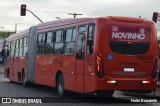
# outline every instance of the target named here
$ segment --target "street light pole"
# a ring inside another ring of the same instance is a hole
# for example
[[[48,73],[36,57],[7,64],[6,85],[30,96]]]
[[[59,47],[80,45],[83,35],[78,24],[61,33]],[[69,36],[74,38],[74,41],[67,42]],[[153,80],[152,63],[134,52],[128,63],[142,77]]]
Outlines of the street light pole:
[[[17,33],[17,24],[15,24],[15,33]]]
[[[31,15],[34,15],[42,24],[43,22],[43,21],[31,11],[27,9],[25,10],[28,11],[31,13],[33,14]]]
[[[15,23],[15,33],[17,33],[18,25],[19,24],[25,24],[23,23]]]

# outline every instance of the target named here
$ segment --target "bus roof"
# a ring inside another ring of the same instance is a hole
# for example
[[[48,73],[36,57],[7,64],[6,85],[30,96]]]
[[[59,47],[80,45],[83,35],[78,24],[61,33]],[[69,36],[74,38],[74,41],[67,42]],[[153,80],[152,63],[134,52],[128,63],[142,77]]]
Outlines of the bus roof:
[[[38,24],[38,26],[43,26],[47,25],[54,24],[58,25],[63,23],[64,24],[76,23],[81,22],[89,21],[93,18],[70,18],[68,19],[61,19],[47,22]]]
[[[9,41],[12,40],[25,36],[27,34],[29,34],[29,28],[25,30],[11,35],[7,38],[5,39]]]
[[[55,27],[61,26],[74,24],[79,23],[87,22],[96,20],[97,19],[111,19],[116,21],[127,22],[142,22],[146,21],[152,23],[153,23],[152,21],[141,18],[135,17],[118,16],[105,16],[103,17],[89,18],[77,18],[63,19],[58,20],[54,21],[47,22],[38,24],[37,30],[46,29],[46,28]]]
[[[93,22],[97,19],[109,19],[117,21],[126,22],[143,22],[145,21],[152,24],[155,22],[152,21],[143,19],[143,18],[132,17],[120,16],[104,16],[104,17],[88,18],[77,18],[63,19],[51,21],[43,23],[38,24],[37,27],[37,31],[39,30],[52,28],[54,27],[58,27],[62,26],[75,24],[79,23],[88,22]],[[12,35],[5,39],[8,40],[14,39],[18,38],[23,35],[25,36],[28,32],[29,34],[29,28],[23,31]]]
[[[118,16],[108,16],[112,19],[118,21],[131,22],[142,22],[146,19],[134,17],[130,17]]]
[[[56,27],[61,26],[73,24],[80,23],[88,21],[90,21],[94,18],[71,18],[69,19],[62,19],[48,22],[38,24],[37,29],[38,30],[44,29],[48,28],[52,26],[52,27]]]
[[[156,23],[151,20],[148,20],[144,18],[133,17],[119,16],[109,16],[109,18],[116,21],[124,22],[135,23],[133,22],[139,23],[144,22],[150,24],[154,24]]]

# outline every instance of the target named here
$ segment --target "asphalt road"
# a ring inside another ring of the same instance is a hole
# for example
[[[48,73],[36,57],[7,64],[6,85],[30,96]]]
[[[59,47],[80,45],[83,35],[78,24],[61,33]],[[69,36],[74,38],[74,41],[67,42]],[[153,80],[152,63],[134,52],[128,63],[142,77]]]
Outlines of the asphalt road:
[[[20,105],[25,106],[23,105],[30,106],[50,106],[54,105],[59,106],[67,106],[65,105],[74,106],[95,106],[116,106],[126,106],[130,105],[144,106],[159,106],[160,104],[160,102],[156,103],[131,103],[131,99],[136,99],[140,100],[141,98],[138,97],[128,96],[123,95],[122,93],[117,91],[114,95],[114,97],[108,98],[107,98],[87,97],[81,94],[80,94],[69,92],[69,96],[68,94],[67,97],[63,98],[58,96],[55,88],[43,86],[37,85],[31,85],[31,86],[26,88],[21,85],[22,84],[14,83],[10,83],[8,79],[4,78],[4,74],[0,74],[0,97],[23,97],[25,98],[32,97],[30,98],[48,97],[46,98],[51,97],[52,101],[50,103],[34,104],[0,104],[0,106],[15,106]],[[51,103],[52,102],[54,103]]]

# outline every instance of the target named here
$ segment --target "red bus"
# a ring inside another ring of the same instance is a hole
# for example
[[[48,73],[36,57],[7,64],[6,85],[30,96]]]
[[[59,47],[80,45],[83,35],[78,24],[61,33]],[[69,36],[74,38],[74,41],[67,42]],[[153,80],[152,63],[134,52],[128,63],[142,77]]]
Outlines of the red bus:
[[[32,27],[22,32],[12,35],[6,39],[8,46],[9,51],[8,56],[5,63],[5,76],[9,78],[12,83],[12,81],[22,83],[25,87],[27,83],[31,83],[40,84],[48,86],[56,87],[59,95],[64,95],[66,90],[88,94],[89,93],[98,93],[98,95],[102,95],[109,96],[113,95],[115,90],[148,92],[156,90],[157,84],[157,71],[158,73],[157,64],[158,48],[157,35],[156,30],[155,23],[151,21],[139,18],[113,16],[106,17],[92,18],[88,18],[66,19],[43,23]]]

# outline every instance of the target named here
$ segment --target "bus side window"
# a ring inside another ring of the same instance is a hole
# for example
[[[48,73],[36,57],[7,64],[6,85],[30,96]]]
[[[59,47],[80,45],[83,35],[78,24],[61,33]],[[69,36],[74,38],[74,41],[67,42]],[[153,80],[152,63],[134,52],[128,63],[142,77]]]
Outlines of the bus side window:
[[[92,54],[93,53],[94,39],[95,29],[95,25],[89,25],[88,31],[87,42],[87,51],[86,49],[87,54]]]
[[[23,56],[26,56],[27,55],[28,45],[27,41],[28,43],[27,39],[28,40],[26,36],[23,40],[24,42],[23,41],[24,46],[23,51],[24,49],[23,54]]]
[[[84,46],[85,40],[85,35],[83,34],[79,34],[77,40],[77,44],[76,57],[78,59],[84,59],[84,54],[85,44]]]
[[[37,40],[37,54],[43,54],[44,52],[44,44],[45,40],[44,42],[45,38],[45,34],[43,33],[42,33],[38,35]]]
[[[53,52],[53,32],[47,32],[45,38],[44,52],[44,54],[52,54]]]
[[[79,33],[85,33],[86,29],[86,26],[80,26],[78,30]]]
[[[23,41],[24,43],[23,39],[20,39],[19,44],[19,56],[23,56],[23,44],[24,46]]]
[[[11,44],[11,56],[13,59],[15,50],[15,45],[16,41],[12,41]]]
[[[65,33],[66,36],[64,48],[64,51],[65,55],[74,55],[75,51],[74,44],[75,46],[75,40],[76,32],[76,28],[68,28],[66,31],[66,35]]]
[[[18,57],[19,55],[19,49],[20,39],[17,39],[16,42],[16,46],[15,57]]]
[[[62,30],[57,30],[55,33],[55,41],[53,51],[54,54],[58,55],[62,55],[64,52],[64,31]]]
[[[10,42],[7,43],[6,52],[6,56],[9,57],[10,55]]]

